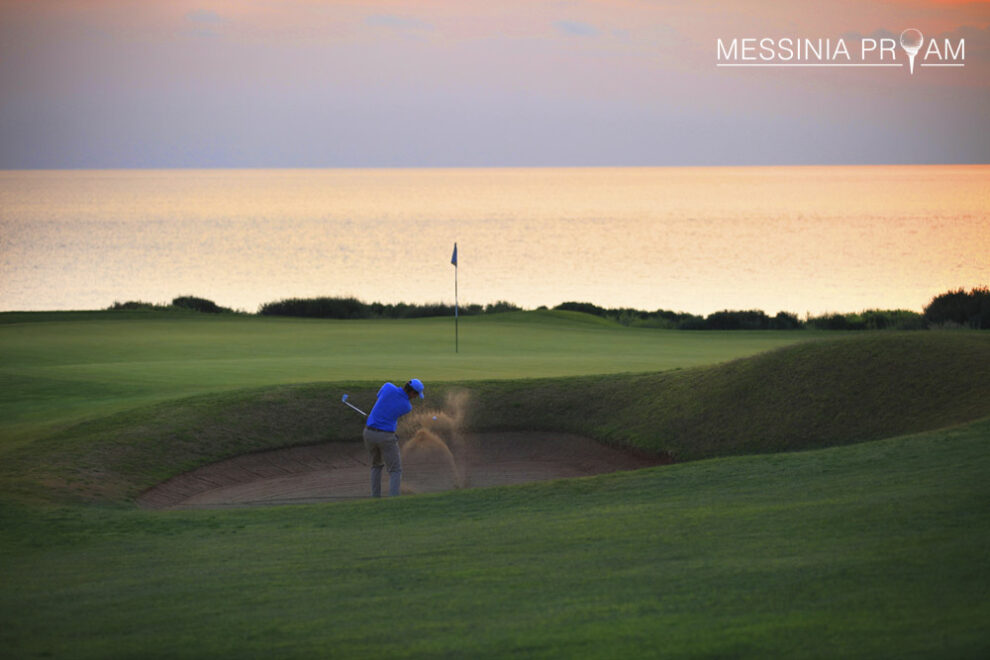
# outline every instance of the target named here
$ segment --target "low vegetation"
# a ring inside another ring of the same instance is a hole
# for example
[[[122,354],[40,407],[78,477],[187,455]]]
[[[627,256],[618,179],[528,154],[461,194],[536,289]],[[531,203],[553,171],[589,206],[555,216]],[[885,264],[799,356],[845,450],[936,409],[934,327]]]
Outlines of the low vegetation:
[[[968,294],[964,289],[954,290],[935,297],[924,310],[924,318],[929,324],[944,326],[961,326],[976,329],[990,329],[990,288],[985,286],[972,289]]]
[[[555,306],[553,310],[585,313],[627,326],[683,330],[798,330],[807,328],[819,330],[921,330],[931,327],[967,327],[977,329],[990,328],[990,289],[982,287],[967,292],[961,289],[936,296],[921,313],[908,310],[867,310],[856,313],[830,313],[799,319],[797,315],[782,311],[771,317],[761,310],[723,310],[704,316],[666,310],[647,311],[630,308],[604,308],[589,302],[565,302]],[[365,319],[398,319],[454,316],[455,306],[444,303],[421,304],[365,302],[353,297],[318,297],[314,298],[289,298],[261,305],[257,314],[264,316],[281,316],[346,320]],[[179,309],[210,313],[232,312],[210,300],[189,296],[174,298],[170,306],[134,301],[116,302],[108,309],[118,311]],[[471,316],[522,310],[506,300],[486,305],[468,304],[458,307],[457,314]]]
[[[158,304],[140,301],[114,302],[107,310],[112,311],[189,311],[214,314],[223,313],[234,313],[232,309],[219,306],[214,302],[210,300],[193,296],[181,296],[173,299],[170,305]]]
[[[846,314],[828,314],[816,317],[809,317],[806,323],[806,327],[822,330],[924,330],[929,326],[922,315],[908,310],[868,310],[860,313]]]
[[[420,318],[444,316],[453,316],[455,312],[454,305],[435,303],[421,305],[401,303],[394,304],[366,303],[354,297],[320,297],[307,299],[295,298],[262,304],[258,314],[265,316],[287,316],[344,320],[385,318],[392,319]],[[471,304],[460,307],[457,313],[468,316],[521,310],[520,308],[508,302],[501,301],[486,306]]]
[[[661,310],[650,312],[628,308],[603,308],[590,303],[574,302],[564,302],[553,309],[581,312],[608,319],[627,326],[685,330],[793,330],[800,329],[804,326],[795,315],[785,312],[780,312],[774,317],[770,317],[760,310],[736,311],[720,311],[704,317],[686,313]]]

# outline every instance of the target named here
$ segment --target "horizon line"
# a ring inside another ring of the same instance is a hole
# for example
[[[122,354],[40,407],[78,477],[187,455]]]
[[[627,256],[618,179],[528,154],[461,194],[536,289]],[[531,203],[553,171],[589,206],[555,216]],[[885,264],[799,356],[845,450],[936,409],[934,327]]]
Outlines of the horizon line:
[[[294,171],[347,170],[460,170],[535,169],[737,169],[745,168],[762,169],[787,168],[856,168],[889,167],[981,167],[990,165],[990,160],[978,162],[907,162],[837,163],[716,164],[690,164],[684,165],[638,164],[632,165],[608,164],[556,165],[388,165],[204,165],[152,166],[40,167],[0,167],[0,173],[53,172],[111,172],[130,171],[139,172],[192,171],[260,171],[271,170]]]

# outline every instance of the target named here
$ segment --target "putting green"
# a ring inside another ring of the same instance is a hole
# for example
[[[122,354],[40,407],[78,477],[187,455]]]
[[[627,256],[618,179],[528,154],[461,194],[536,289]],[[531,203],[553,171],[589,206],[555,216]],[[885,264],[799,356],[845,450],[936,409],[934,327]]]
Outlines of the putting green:
[[[453,319],[336,321],[186,313],[102,313],[0,313],[0,433],[5,445],[38,436],[73,421],[97,417],[144,404],[198,394],[269,385],[308,382],[382,381],[418,377],[426,381],[462,381],[654,371],[721,362],[822,335],[811,332],[683,332],[628,328],[582,314],[562,312],[525,312],[461,318],[459,354],[454,353]]]

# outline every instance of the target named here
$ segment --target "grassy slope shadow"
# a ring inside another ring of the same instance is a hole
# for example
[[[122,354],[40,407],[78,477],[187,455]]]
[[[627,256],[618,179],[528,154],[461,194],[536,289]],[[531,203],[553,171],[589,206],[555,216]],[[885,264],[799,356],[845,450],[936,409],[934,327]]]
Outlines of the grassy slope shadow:
[[[800,344],[714,366],[654,374],[486,384],[477,387],[485,405],[477,406],[476,423],[491,427],[560,429],[584,433],[603,441],[667,453],[677,462],[737,454],[789,451],[854,443],[944,427],[990,416],[990,334],[926,333],[882,333]]]
[[[604,442],[664,454],[677,461],[747,453],[789,451],[865,441],[945,427],[990,416],[990,334],[934,333],[884,333],[801,344],[715,366],[640,375],[474,382],[467,386],[472,402],[467,424],[474,430],[544,430],[580,433]],[[360,439],[361,418],[338,401],[346,391],[359,401],[372,401],[377,383],[325,383],[274,387],[203,396],[150,406],[74,426],[10,455],[0,470],[0,483],[5,491],[42,500],[126,501],[173,475],[235,455],[278,447]],[[431,384],[432,401],[442,401],[445,393],[465,387],[449,384]]]

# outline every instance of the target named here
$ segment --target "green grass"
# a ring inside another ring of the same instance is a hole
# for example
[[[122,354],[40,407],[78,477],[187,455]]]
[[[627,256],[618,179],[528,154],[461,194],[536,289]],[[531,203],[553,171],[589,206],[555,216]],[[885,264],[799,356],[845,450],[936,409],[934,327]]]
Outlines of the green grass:
[[[465,391],[469,396],[467,423],[474,430],[532,430],[571,431],[608,443],[639,448],[680,461],[739,454],[790,451],[866,441],[954,425],[990,416],[990,334],[925,332],[866,334],[794,345],[720,364],[650,373],[430,384],[429,406],[440,407],[448,391]],[[370,406],[379,382],[360,381],[285,385],[206,394],[144,406],[78,424],[8,450],[0,467],[0,489],[35,498],[113,502],[131,499],[168,477],[220,459],[265,449],[330,441],[355,441],[359,438],[360,418],[338,402],[346,391],[358,405]]]
[[[984,657],[990,648],[988,585],[990,421],[966,427],[813,452],[720,459],[586,479],[379,501],[248,510],[164,513],[101,507],[2,507],[0,547],[0,651],[7,657],[521,657],[859,657],[863,658]]]
[[[602,441],[662,452],[679,461],[742,453],[788,451],[852,443],[948,426],[990,415],[990,335],[974,333],[881,332],[799,344],[720,364],[645,374],[480,383],[472,384],[477,403],[474,423],[487,428],[526,429],[541,428],[581,432]]]
[[[144,404],[198,394],[284,383],[422,378],[425,382],[652,371],[719,362],[822,335],[802,332],[685,333],[626,328],[586,315],[564,312],[513,313],[461,319],[461,352],[455,355],[452,319],[430,319],[399,321],[332,321],[168,312],[0,313],[0,451],[17,441],[38,437],[70,422],[100,416]]]
[[[990,649],[990,507],[990,336],[985,333],[691,333],[628,329],[580,315],[526,313],[464,320],[461,356],[450,355],[450,324],[433,321],[332,322],[148,313],[0,314],[0,414],[0,657],[629,657],[986,657]],[[338,401],[344,390],[366,406],[380,381],[414,374],[428,381],[432,405],[457,388],[471,392],[473,429],[563,429],[693,462],[593,478],[385,500],[241,510],[164,512],[139,510],[129,502],[143,488],[196,465],[257,449],[356,437],[360,421]]]

